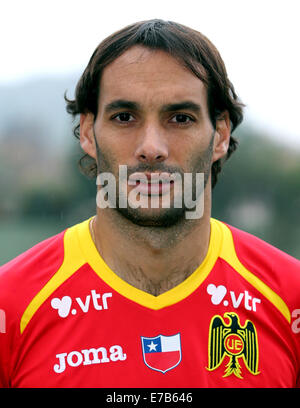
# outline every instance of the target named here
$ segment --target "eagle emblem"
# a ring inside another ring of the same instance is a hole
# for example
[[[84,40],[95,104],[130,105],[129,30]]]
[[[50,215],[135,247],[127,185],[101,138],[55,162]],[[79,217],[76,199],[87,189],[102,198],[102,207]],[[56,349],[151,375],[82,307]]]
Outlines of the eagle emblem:
[[[212,371],[219,367],[222,363],[225,356],[229,357],[224,376],[222,377],[227,377],[233,374],[237,377],[242,379],[241,367],[239,363],[239,359],[243,359],[245,365],[252,375],[256,375],[260,373],[258,370],[258,363],[259,355],[257,333],[254,324],[247,319],[243,327],[240,323],[239,316],[233,312],[227,312],[223,315],[229,320],[227,324],[222,317],[217,315],[212,318],[209,331],[208,356],[208,365],[207,370]]]

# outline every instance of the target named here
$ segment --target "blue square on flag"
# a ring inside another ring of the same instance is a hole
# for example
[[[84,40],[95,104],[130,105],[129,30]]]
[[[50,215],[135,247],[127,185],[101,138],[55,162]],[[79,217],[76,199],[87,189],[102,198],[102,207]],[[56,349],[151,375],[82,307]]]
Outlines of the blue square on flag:
[[[154,338],[143,338],[144,340],[144,344],[145,352],[150,352],[148,353],[155,352],[161,352],[161,340],[160,336],[158,336]]]

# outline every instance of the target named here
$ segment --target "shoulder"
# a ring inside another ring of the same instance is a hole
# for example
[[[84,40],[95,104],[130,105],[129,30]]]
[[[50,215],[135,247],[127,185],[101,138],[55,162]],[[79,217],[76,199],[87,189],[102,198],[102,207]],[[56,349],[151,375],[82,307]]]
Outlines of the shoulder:
[[[260,271],[271,270],[280,274],[287,273],[296,274],[295,279],[299,275],[300,279],[300,261],[288,254],[261,239],[251,234],[236,228],[230,225],[225,224],[231,231],[236,252],[240,260],[245,264]]]
[[[226,241],[232,240],[234,251],[224,256],[230,261],[231,256],[236,257],[243,267],[271,289],[283,299],[289,308],[290,312],[300,306],[300,261],[272,245],[253,235],[225,223],[220,223],[223,225],[224,239]],[[229,244],[225,242],[223,247],[230,248]]]

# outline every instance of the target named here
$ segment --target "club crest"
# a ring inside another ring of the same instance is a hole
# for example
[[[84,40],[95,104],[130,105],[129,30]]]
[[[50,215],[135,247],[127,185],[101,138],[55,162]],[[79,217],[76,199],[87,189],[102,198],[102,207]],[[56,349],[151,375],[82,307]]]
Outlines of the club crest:
[[[227,377],[233,374],[237,377],[243,379],[239,360],[242,359],[246,367],[251,374],[255,375],[259,374],[258,367],[259,355],[257,333],[254,324],[247,319],[243,327],[240,323],[239,316],[233,312],[228,312],[223,315],[229,320],[227,324],[222,317],[217,315],[212,318],[209,331],[208,354],[208,365],[207,370],[212,371],[219,367],[223,362],[225,356],[229,356],[229,360],[226,366],[225,373],[222,377]]]
[[[164,373],[176,367],[181,361],[181,344],[180,333],[170,336],[159,335],[155,337],[141,337],[144,363],[150,368],[156,371]]]

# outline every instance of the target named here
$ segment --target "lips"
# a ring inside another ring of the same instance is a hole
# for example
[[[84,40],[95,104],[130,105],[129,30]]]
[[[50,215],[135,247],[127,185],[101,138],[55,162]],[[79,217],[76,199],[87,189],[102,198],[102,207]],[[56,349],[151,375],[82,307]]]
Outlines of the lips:
[[[135,191],[143,195],[160,195],[164,194],[169,191],[173,182],[172,178],[170,173],[162,172],[164,173],[141,173],[137,172],[129,176],[128,182],[128,186],[135,186]]]

